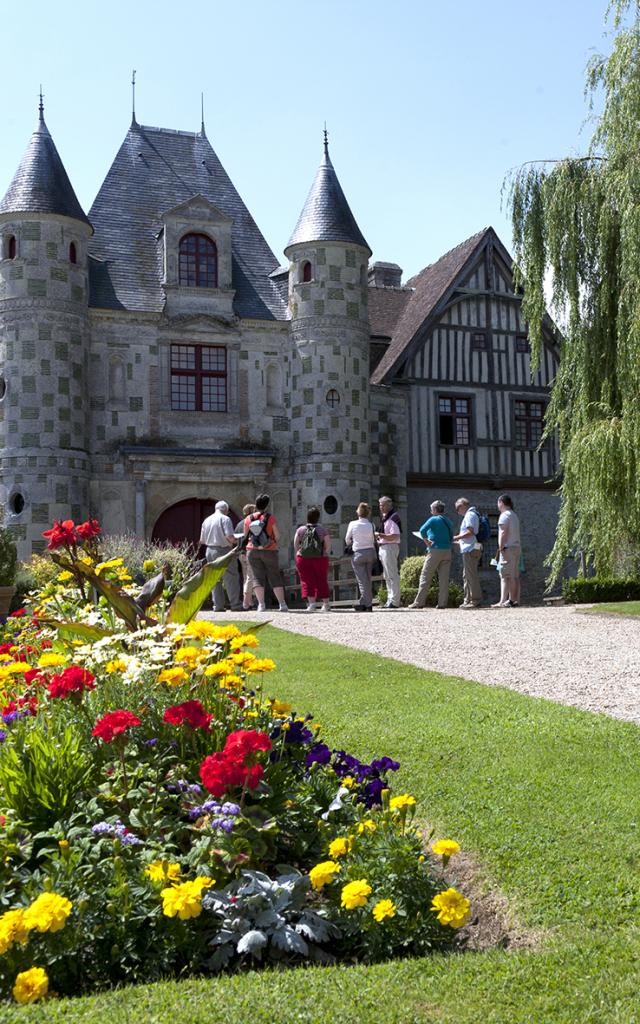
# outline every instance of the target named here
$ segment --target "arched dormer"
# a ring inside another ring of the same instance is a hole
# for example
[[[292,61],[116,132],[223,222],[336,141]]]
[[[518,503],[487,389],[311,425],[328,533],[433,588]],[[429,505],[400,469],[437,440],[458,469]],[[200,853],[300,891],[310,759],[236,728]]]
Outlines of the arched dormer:
[[[213,315],[233,316],[232,263],[232,219],[217,208],[205,196],[198,195],[161,215],[164,229],[159,238],[159,243],[164,249],[165,278],[163,286],[166,295],[167,311],[171,314],[202,313]]]
[[[216,243],[209,237],[202,233],[191,232],[181,237],[179,245],[179,265],[178,269],[179,285],[189,287],[217,288],[218,278],[218,260]]]

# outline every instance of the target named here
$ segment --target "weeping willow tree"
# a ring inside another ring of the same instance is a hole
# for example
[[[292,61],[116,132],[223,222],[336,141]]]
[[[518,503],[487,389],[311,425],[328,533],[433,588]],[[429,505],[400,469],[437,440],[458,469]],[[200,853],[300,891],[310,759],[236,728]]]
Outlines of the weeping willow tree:
[[[524,291],[523,312],[528,321],[534,367],[539,361],[545,305],[544,286],[551,276],[554,306],[565,315],[559,367],[546,415],[546,436],[557,435],[560,449],[561,505],[555,545],[548,561],[551,582],[558,579],[567,558],[582,553],[598,574],[640,570],[640,3],[620,0],[611,7],[615,31],[611,56],[593,58],[587,69],[587,93],[603,107],[585,157],[525,165],[513,177],[510,198],[517,270]]]

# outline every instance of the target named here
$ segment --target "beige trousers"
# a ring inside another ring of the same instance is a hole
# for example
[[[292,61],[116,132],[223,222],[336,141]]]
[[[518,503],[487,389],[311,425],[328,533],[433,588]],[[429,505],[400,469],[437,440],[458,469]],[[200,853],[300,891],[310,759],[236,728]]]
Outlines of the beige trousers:
[[[438,573],[439,590],[438,595],[438,608],[446,608],[448,603],[449,579],[452,553],[450,549],[438,549],[432,547],[426,555],[420,578],[418,590],[415,601],[418,606],[424,607],[431,582],[435,573]]]
[[[482,549],[475,549],[468,552],[462,552],[463,571],[464,604],[479,605],[482,600],[482,592],[479,577],[479,564],[482,553]]]

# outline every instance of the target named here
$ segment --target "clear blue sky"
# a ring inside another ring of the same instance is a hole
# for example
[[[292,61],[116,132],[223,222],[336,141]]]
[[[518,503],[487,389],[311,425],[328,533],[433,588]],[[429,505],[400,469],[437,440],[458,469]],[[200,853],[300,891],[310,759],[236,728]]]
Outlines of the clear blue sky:
[[[525,161],[585,151],[590,133],[583,93],[585,64],[593,49],[609,51],[604,22],[605,0],[485,0],[460,0],[454,5],[428,0],[227,0],[83,2],[26,0],[6,5],[2,14],[4,99],[0,111],[0,195],[6,190],[35,124],[39,82],[43,82],[46,120],[81,203],[87,211],[127,130],[131,111],[130,70],[137,69],[137,119],[142,124],[196,131],[200,125],[200,92],[204,90],[207,136],[279,259],[296,221],[321,156],[322,126],[327,120],[332,159],[354,213],[376,259],[398,262],[409,276],[482,227],[492,224],[510,248],[511,234],[506,210],[501,209],[501,186],[507,171]]]

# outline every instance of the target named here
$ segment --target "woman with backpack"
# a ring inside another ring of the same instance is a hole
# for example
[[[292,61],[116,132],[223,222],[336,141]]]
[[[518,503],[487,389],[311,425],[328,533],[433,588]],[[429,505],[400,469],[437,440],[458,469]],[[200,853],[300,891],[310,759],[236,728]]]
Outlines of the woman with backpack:
[[[294,538],[294,547],[296,566],[301,582],[301,597],[308,600],[307,611],[314,612],[321,600],[321,611],[326,612],[330,611],[330,595],[328,579],[329,559],[331,548],[331,538],[328,530],[319,524],[320,510],[316,507],[310,507],[307,512],[307,523],[297,529]]]
[[[244,536],[248,562],[254,581],[254,590],[258,603],[258,612],[266,612],[265,593],[267,584],[271,587],[279,605],[279,611],[287,612],[282,575],[279,567],[278,546],[280,535],[275,517],[266,511],[271,500],[268,494],[259,494],[255,500],[256,511],[245,518],[244,525]]]
[[[370,519],[371,509],[367,503],[361,502],[357,508],[358,519],[353,521],[348,524],[345,540],[346,545],[352,549],[352,564],[360,593],[359,603],[354,606],[354,610],[360,612],[372,612],[372,582],[373,568],[377,558],[375,542],[375,531]]]

